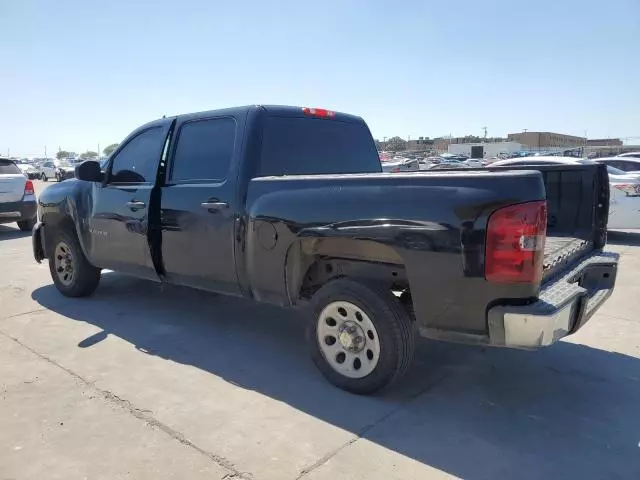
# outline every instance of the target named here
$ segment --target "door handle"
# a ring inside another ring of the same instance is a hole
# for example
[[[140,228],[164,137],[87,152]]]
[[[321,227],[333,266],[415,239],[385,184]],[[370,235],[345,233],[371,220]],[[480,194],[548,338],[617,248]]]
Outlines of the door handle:
[[[139,201],[130,201],[126,203],[126,206],[133,211],[134,211],[145,208],[146,206],[147,205],[143,202]]]
[[[206,209],[209,210],[218,210],[225,209],[229,207],[229,204],[225,202],[203,202],[202,204],[201,202],[201,207]]]

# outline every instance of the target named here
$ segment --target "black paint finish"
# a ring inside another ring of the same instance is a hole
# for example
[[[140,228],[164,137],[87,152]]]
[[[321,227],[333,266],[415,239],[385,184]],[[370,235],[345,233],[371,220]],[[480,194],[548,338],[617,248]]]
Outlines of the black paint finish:
[[[486,308],[497,302],[524,302],[536,296],[541,285],[495,285],[484,280],[484,242],[488,216],[502,206],[545,199],[545,186],[541,173],[530,170],[439,171],[431,173],[381,174],[377,156],[369,171],[360,174],[256,177],[259,166],[263,123],[268,116],[305,118],[300,108],[253,106],[186,115],[152,122],[133,133],[129,138],[151,126],[161,126],[167,133],[167,141],[159,158],[156,183],[116,185],[109,179],[109,163],[102,184],[73,180],[50,186],[40,197],[40,212],[45,231],[65,226],[75,228],[88,259],[94,264],[137,276],[253,298],[257,300],[282,305],[295,304],[299,299],[299,285],[312,261],[329,256],[385,265],[409,286],[420,327],[486,335]],[[217,117],[232,117],[237,126],[232,162],[225,180],[172,182],[170,174],[176,147],[175,135],[186,122]],[[337,121],[365,125],[360,118],[338,113],[334,118],[308,121]],[[145,207],[133,208],[129,202],[142,202]],[[593,193],[585,201],[596,202]]]

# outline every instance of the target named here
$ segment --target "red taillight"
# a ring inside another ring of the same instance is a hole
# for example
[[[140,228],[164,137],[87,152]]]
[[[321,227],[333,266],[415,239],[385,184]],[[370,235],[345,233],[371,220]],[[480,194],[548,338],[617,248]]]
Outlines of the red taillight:
[[[485,276],[487,280],[499,283],[536,283],[541,281],[544,255],[544,245],[546,233],[547,215],[546,201],[539,201],[514,205],[497,210],[490,216],[487,229],[485,268]]]
[[[399,167],[395,167],[393,168],[392,168],[391,172],[394,173],[400,172],[400,168]]]
[[[27,180],[25,184],[24,191],[24,195],[35,195],[35,192],[33,184],[31,180]]]
[[[323,118],[331,118],[335,116],[335,112],[328,110],[324,109],[316,108],[303,107],[302,110],[304,114],[318,117]]]

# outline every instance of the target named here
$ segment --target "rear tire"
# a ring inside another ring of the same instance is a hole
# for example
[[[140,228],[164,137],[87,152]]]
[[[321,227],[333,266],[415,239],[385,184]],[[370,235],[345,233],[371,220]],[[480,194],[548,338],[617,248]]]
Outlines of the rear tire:
[[[45,182],[49,181],[48,180],[48,179],[45,173],[42,173],[41,176],[41,180]]]
[[[17,222],[18,226],[21,231],[31,231],[36,223],[36,218],[31,218],[33,219],[22,220]]]
[[[312,313],[308,328],[308,340],[314,362],[326,379],[335,386],[355,394],[370,394],[386,387],[398,379],[407,371],[413,355],[415,343],[415,327],[408,313],[391,291],[376,285],[368,285],[345,279],[338,279],[326,284],[317,291],[312,300]]]
[[[52,279],[59,292],[68,297],[83,297],[92,295],[99,284],[101,273],[100,269],[90,264],[84,254],[74,233],[63,230],[53,231],[53,237],[48,254],[49,267]]]

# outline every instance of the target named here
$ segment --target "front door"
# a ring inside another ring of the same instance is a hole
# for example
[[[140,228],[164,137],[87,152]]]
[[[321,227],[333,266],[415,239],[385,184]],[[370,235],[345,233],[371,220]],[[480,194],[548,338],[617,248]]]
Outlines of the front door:
[[[207,290],[233,294],[240,294],[235,263],[235,224],[240,207],[236,200],[236,179],[234,174],[240,138],[237,126],[244,123],[232,116],[200,118],[196,115],[183,120],[176,125],[176,133],[168,168],[167,179],[161,194],[162,258],[167,281]]]
[[[88,255],[91,263],[101,267],[147,279],[158,280],[152,259],[148,242],[149,217],[151,196],[156,180],[158,167],[164,148],[171,120],[160,120],[133,133],[111,158],[107,167],[105,184],[94,184],[92,197],[94,201],[88,227]]]

